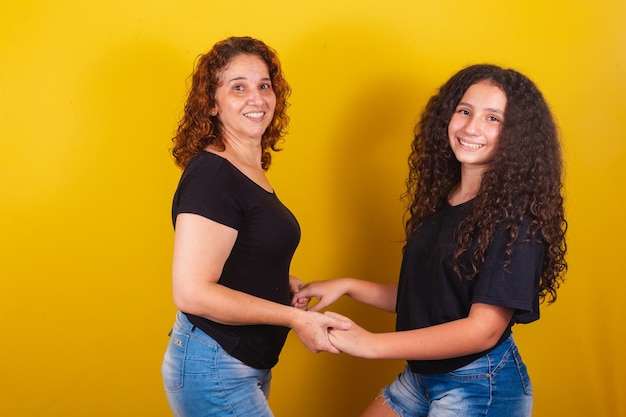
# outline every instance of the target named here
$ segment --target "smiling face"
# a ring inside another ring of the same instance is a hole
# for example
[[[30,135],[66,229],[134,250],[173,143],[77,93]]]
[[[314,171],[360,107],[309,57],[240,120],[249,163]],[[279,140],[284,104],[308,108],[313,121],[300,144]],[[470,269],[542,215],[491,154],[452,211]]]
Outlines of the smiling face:
[[[498,141],[507,101],[505,94],[500,88],[487,81],[481,81],[468,88],[458,104],[448,125],[448,134],[450,146],[457,160],[465,167],[475,167],[483,170],[487,168],[493,156]]]
[[[211,114],[216,115],[220,123],[220,130],[225,140],[259,140],[270,124],[274,115],[276,100],[267,66],[261,58],[255,55],[243,54],[237,56],[232,59],[221,75],[221,83],[215,94],[216,106],[212,109]]]

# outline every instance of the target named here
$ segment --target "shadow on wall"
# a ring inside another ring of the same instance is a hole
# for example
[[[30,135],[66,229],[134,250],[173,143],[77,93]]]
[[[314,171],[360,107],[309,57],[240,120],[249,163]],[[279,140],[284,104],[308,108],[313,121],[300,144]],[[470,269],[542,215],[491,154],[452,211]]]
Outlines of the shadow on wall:
[[[81,131],[77,136],[81,150],[76,155],[78,189],[72,195],[81,197],[72,216],[85,216],[78,224],[88,236],[78,242],[98,242],[93,250],[83,248],[76,251],[85,254],[85,270],[76,280],[90,289],[75,297],[86,304],[78,309],[90,327],[99,329],[80,337],[107,354],[96,360],[112,374],[131,374],[120,387],[127,392],[134,392],[133,396],[121,396],[111,402],[112,382],[97,371],[91,376],[97,381],[84,384],[97,398],[90,401],[99,404],[101,412],[108,409],[114,414],[121,409],[150,411],[152,415],[169,415],[169,410],[163,392],[159,367],[174,317],[174,308],[171,298],[171,257],[173,233],[170,215],[172,196],[180,174],[168,152],[171,137],[185,98],[185,80],[192,68],[188,61],[179,51],[161,43],[138,43],[130,42],[117,45],[90,64],[90,71],[78,80],[77,85],[83,92],[83,112],[77,123]]]
[[[330,231],[328,244],[337,250],[325,253],[326,259],[317,259],[326,268],[323,277],[350,276],[381,282],[397,282],[404,237],[403,224],[404,204],[399,198],[405,190],[404,182],[408,171],[407,163],[415,122],[433,88],[422,89],[420,75],[410,71],[419,59],[415,54],[414,46],[402,44],[387,30],[352,26],[327,29],[299,41],[294,48],[299,57],[305,50],[307,59],[295,59],[289,62],[287,77],[294,88],[292,126],[306,125],[305,133],[312,138],[303,145],[293,143],[303,138],[288,137],[289,160],[298,159],[294,153],[294,146],[301,146],[304,155],[317,155],[318,165],[292,167],[299,173],[298,178],[317,178],[321,184],[308,184],[320,190],[322,201],[331,201],[329,205],[320,204],[319,226]],[[358,415],[384,385],[388,384],[403,367],[403,361],[371,361],[340,355],[321,354],[305,364],[293,364],[294,356],[287,354],[282,357],[275,378],[274,392],[281,399],[274,404],[276,415],[288,415],[288,411],[280,412],[287,402],[310,404],[307,392],[298,392],[283,386],[280,368],[300,367],[316,396],[315,409],[317,415],[339,416]],[[344,297],[329,309],[351,318],[367,329],[378,332],[391,331],[395,328],[395,315],[364,306]],[[304,241],[314,232],[304,224]],[[283,61],[296,52],[279,51]],[[281,393],[290,392],[288,400]]]

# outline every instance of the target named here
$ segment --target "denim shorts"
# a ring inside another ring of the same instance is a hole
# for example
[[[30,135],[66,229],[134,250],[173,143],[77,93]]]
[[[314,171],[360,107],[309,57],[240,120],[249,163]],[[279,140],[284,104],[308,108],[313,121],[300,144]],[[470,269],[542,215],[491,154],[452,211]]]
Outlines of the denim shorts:
[[[450,373],[429,375],[413,373],[407,365],[404,370],[393,383],[383,389],[382,395],[387,405],[402,417],[471,417],[478,416],[501,417],[528,417],[532,416],[533,392],[527,371],[511,335],[507,340],[491,352],[469,364]]]
[[[204,416],[223,417],[248,416],[263,417],[274,417],[268,405],[268,400],[271,377],[271,369],[261,370],[250,367],[230,355],[213,339],[190,323],[183,313],[178,312],[163,361],[161,370],[167,398],[174,415],[178,417],[200,417]]]

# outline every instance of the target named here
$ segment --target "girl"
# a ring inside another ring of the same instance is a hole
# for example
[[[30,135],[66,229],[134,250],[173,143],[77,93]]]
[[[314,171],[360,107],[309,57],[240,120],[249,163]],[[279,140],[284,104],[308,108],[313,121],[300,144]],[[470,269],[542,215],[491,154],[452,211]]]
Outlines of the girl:
[[[399,282],[391,285],[346,278],[311,283],[294,296],[293,305],[305,305],[313,296],[320,301],[310,309],[317,312],[345,294],[357,300],[397,314],[396,332],[373,334],[353,323],[350,330],[331,330],[330,340],[339,350],[358,357],[408,360],[406,368],[369,406],[362,416],[531,416],[533,393],[526,369],[513,340],[511,329],[515,323],[528,323],[538,319],[540,301],[553,302],[567,267],[564,257],[566,250],[562,184],[562,163],[556,126],[547,104],[534,83],[518,72],[491,65],[474,65],[457,72],[429,101],[416,129],[410,157],[406,196],[408,200],[405,244]]]

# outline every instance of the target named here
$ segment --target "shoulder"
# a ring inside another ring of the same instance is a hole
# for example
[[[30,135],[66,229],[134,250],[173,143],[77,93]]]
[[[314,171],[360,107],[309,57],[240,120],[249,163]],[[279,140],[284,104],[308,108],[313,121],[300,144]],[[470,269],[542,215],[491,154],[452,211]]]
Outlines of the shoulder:
[[[202,151],[191,159],[185,168],[184,173],[201,171],[202,172],[218,172],[228,170],[230,163],[225,159],[213,153],[205,151]]]
[[[221,184],[229,184],[236,176],[236,172],[233,166],[225,159],[210,152],[203,151],[191,159],[185,168],[181,177],[180,186],[184,186],[190,183],[195,183],[199,182],[206,186]]]
[[[241,187],[233,167],[224,159],[208,152],[202,152],[191,159],[184,171],[174,196],[172,211],[174,222],[179,213],[190,213],[197,214],[233,228],[237,228],[245,199],[245,193]]]
[[[545,243],[540,233],[533,229],[532,216],[526,215],[520,223],[509,221],[503,223],[496,230],[487,251],[487,261],[495,262],[496,260],[509,259],[506,263],[518,261],[521,262],[526,262],[532,259],[539,261],[543,258],[545,247]]]
[[[523,217],[521,221],[514,221],[509,219],[504,222],[497,228],[497,232],[502,235],[505,235],[511,241],[516,241],[520,243],[532,242],[539,243],[543,242],[540,234],[536,226],[536,222],[531,214],[526,213]]]

